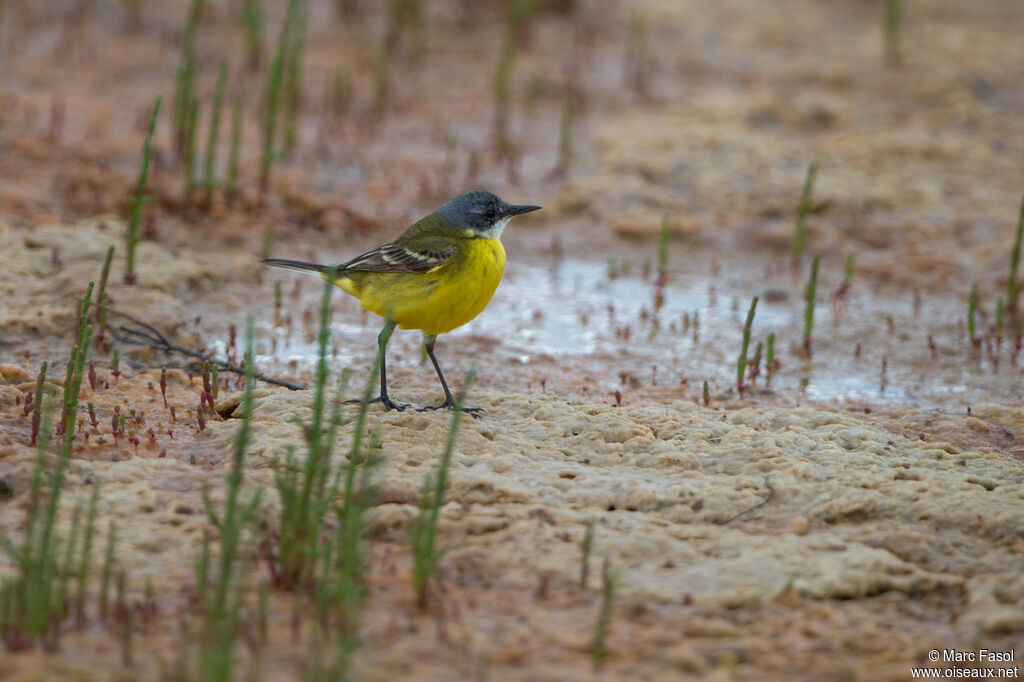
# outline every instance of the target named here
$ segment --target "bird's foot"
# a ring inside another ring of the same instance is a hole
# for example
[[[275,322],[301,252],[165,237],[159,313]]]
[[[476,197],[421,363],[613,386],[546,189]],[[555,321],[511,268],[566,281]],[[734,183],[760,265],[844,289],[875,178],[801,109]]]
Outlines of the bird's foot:
[[[380,402],[386,411],[394,410],[400,412],[405,410],[411,404],[399,404],[392,401],[388,395],[384,394],[374,398],[369,401],[369,404],[377,403]],[[362,400],[357,399],[345,400],[343,404],[361,404]]]
[[[456,405],[454,399],[450,399],[439,405],[427,406],[416,408],[416,412],[422,412],[443,409],[454,410]],[[483,408],[473,407],[460,407],[461,411],[470,414],[473,418],[478,418],[487,411]]]

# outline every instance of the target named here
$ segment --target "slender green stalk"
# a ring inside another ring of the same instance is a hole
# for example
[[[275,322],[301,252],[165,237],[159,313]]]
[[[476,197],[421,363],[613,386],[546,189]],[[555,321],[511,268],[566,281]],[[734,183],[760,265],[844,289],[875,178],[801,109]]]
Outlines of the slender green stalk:
[[[213,105],[210,118],[204,169],[204,184],[207,200],[209,204],[215,184],[214,177],[216,154],[219,135],[221,115],[226,87],[228,71],[228,64],[226,60],[221,60],[219,70]]]
[[[254,402],[254,323],[251,314],[246,323],[245,382],[241,405],[241,423],[233,440],[231,468],[226,477],[226,497],[222,512],[217,514],[205,488],[203,498],[209,518],[219,533],[219,554],[217,560],[217,571],[212,584],[208,583],[204,594],[205,618],[203,638],[200,647],[200,679],[221,682],[230,681],[234,664],[234,649],[240,634],[242,589],[246,574],[244,555],[240,550],[243,529],[249,523],[260,504],[261,494],[258,489],[246,504],[241,501],[241,489],[244,477],[244,460],[251,438],[251,424]]]
[[[755,314],[756,308],[759,298],[754,296],[749,307],[744,326],[741,349],[737,359],[736,383],[738,393],[742,397],[745,386],[743,381],[748,363],[748,358],[747,358],[752,326]]]
[[[107,311],[106,302],[107,298],[106,289],[112,262],[115,251],[115,247],[112,245],[108,248],[101,274],[100,283],[97,292],[97,298],[98,306],[93,319],[101,333],[97,337],[98,344],[103,331],[107,326]]]
[[[84,370],[85,361],[94,328],[88,324],[88,314],[94,285],[91,281],[88,286],[86,295],[79,304],[79,313],[76,340],[68,365],[65,379],[63,409],[60,430],[70,454],[70,446],[74,439],[79,396]]]
[[[110,521],[106,537],[107,541],[104,557],[104,562],[101,575],[101,587],[99,597],[99,611],[102,620],[106,620],[108,611],[110,587],[116,566],[116,549],[117,527],[115,521]]]
[[[233,198],[237,192],[238,171],[239,165],[242,134],[242,102],[241,97],[236,97],[233,103],[231,141],[225,187],[225,192],[229,200]]]
[[[755,348],[753,359],[748,363],[748,377],[753,383],[760,374],[764,346],[763,342],[758,342]]]
[[[42,420],[42,412],[44,393],[44,386],[48,367],[48,363],[44,361],[41,366],[37,379],[36,389],[33,395],[32,424],[32,431],[30,445],[35,446],[40,432]]]
[[[447,489],[449,467],[455,444],[462,413],[463,399],[475,376],[476,368],[471,368],[467,374],[455,401],[444,450],[437,468],[425,477],[419,513],[410,523],[410,538],[413,550],[413,586],[417,605],[421,610],[427,606],[427,588],[431,579],[436,575],[443,552],[437,548],[437,540],[440,512]]]
[[[997,342],[1001,342],[1003,336],[1004,330],[1005,306],[1003,299],[1000,295],[996,302],[995,325],[995,331]]]
[[[268,258],[271,254],[273,244],[274,232],[274,226],[272,222],[265,223],[265,225],[261,242],[261,258]]]
[[[849,253],[845,261],[844,276],[844,283],[847,287],[852,286],[855,273],[855,264],[856,262],[854,253]]]
[[[184,161],[184,191],[187,198],[191,198],[195,188],[196,160],[197,160],[196,143],[200,106],[199,100],[196,96],[191,103],[188,116],[188,123]]]
[[[807,170],[799,204],[792,245],[793,254],[796,259],[802,256],[805,248],[807,231],[806,226],[806,217],[810,209],[814,182],[818,166],[817,160],[810,162]]]
[[[976,285],[972,285],[969,295],[967,318],[967,323],[968,337],[972,345],[976,347],[980,346],[981,340],[977,333],[977,324],[976,320],[979,301],[979,295]]]
[[[643,98],[647,96],[649,56],[647,46],[647,18],[639,9],[635,8],[631,11],[625,55],[625,66],[624,70],[627,87],[631,88],[636,95]]]
[[[776,337],[775,332],[771,332],[766,336],[765,349],[765,359],[766,381],[770,384],[772,376],[776,367],[775,350],[775,343]]]
[[[391,66],[391,52],[389,48],[387,38],[383,37],[375,47],[374,58],[372,111],[378,116],[382,115],[386,109],[389,96],[389,85]]]
[[[506,16],[494,87],[495,101],[495,121],[494,136],[495,146],[502,159],[510,156],[513,148],[508,129],[511,88],[516,48],[524,24],[537,10],[537,0],[511,0]]]
[[[55,604],[60,617],[66,616],[70,609],[71,597],[71,570],[75,564],[78,539],[82,531],[82,522],[83,508],[80,500],[74,506],[72,514],[72,522],[70,532],[64,544],[63,558],[60,560],[57,575],[58,580]]]
[[[81,506],[75,506],[70,537],[65,540],[57,535],[56,527],[64,481],[74,443],[78,399],[86,354],[91,340],[92,327],[88,325],[88,314],[93,288],[90,282],[87,293],[80,303],[76,339],[70,355],[65,383],[59,447],[55,457],[49,454],[53,433],[52,425],[54,409],[51,395],[45,392],[45,364],[40,372],[33,411],[33,432],[36,438],[36,458],[30,483],[24,536],[20,548],[4,533],[0,533],[0,544],[16,568],[14,576],[0,582],[0,636],[8,643],[31,645],[42,642],[49,647],[56,647],[59,634],[59,623],[70,611],[70,578],[74,569],[79,536],[82,531]]]
[[[1024,198],[1022,198],[1018,221],[1013,248],[1011,254],[1011,261],[1010,274],[1007,286],[1006,306],[1011,320],[1015,321],[1019,315],[1018,300],[1019,293],[1018,268],[1021,260],[1022,240],[1024,236]]]
[[[245,0],[242,14],[246,40],[246,50],[247,64],[250,71],[257,71],[261,60],[262,53],[264,14],[261,0]]]
[[[305,3],[300,0],[291,0],[289,7],[290,17],[288,23],[291,29],[285,66],[285,104],[283,124],[284,126],[283,153],[288,154],[293,150],[297,139],[297,128],[298,110],[301,98],[302,71],[306,39],[306,29],[308,13]]]
[[[658,257],[659,273],[664,276],[667,269],[669,254],[669,247],[671,234],[670,229],[670,215],[667,213],[663,215],[661,224]]]
[[[95,531],[96,520],[100,490],[100,481],[94,481],[88,508],[82,548],[76,573],[77,583],[75,601],[76,616],[81,620],[84,616],[85,603],[87,595],[87,590],[92,564],[92,548]]]
[[[885,0],[884,23],[885,48],[886,56],[890,63],[897,64],[900,60],[900,34],[903,12],[903,5],[902,0]]]
[[[276,147],[277,119],[279,110],[287,56],[289,48],[291,8],[294,4],[294,0],[289,2],[289,11],[281,28],[277,46],[267,77],[267,82],[265,96],[263,130],[264,136],[264,146],[261,162],[260,185],[262,191],[266,192],[269,187],[269,177],[271,166],[280,154]]]
[[[611,619],[613,603],[618,580],[616,575],[612,573],[606,559],[602,569],[602,594],[600,608],[591,643],[591,657],[595,666],[600,666],[608,654],[607,641],[607,635]]]
[[[325,488],[331,471],[330,458],[333,440],[327,440],[326,390],[329,373],[328,361],[330,302],[334,288],[332,272],[326,278],[320,307],[317,339],[318,357],[313,395],[311,422],[301,425],[308,450],[301,468],[290,451],[284,465],[275,467],[275,481],[282,500],[280,523],[278,534],[276,566],[272,567],[272,577],[279,586],[288,588],[311,583],[323,519],[329,501],[324,499]]]
[[[710,398],[709,385],[706,379],[705,381],[704,379],[702,387],[702,399],[704,407],[709,407],[710,403]]]
[[[189,128],[189,118],[195,95],[196,65],[195,54],[195,37],[203,9],[204,0],[192,0],[182,36],[181,56],[178,69],[174,100],[174,124],[176,147],[179,155],[184,154]]]
[[[583,538],[581,544],[581,561],[579,587],[584,590],[589,577],[590,567],[590,560],[593,548],[594,524],[591,519],[586,525]]]
[[[141,8],[142,0],[122,0],[121,2],[126,19],[125,26],[132,31],[138,31],[141,26]]]
[[[812,351],[812,341],[813,323],[817,285],[817,279],[819,267],[819,257],[816,256],[812,263],[811,271],[805,295],[804,325],[803,334],[803,349],[807,356],[810,356]]]
[[[568,170],[572,160],[572,134],[576,113],[576,97],[570,75],[570,80],[566,87],[566,92],[561,115],[559,136],[558,155],[555,171],[564,172]]]
[[[329,551],[322,559],[324,577],[321,581],[321,595],[318,611],[323,614],[327,600],[340,627],[334,628],[334,641],[325,679],[346,679],[352,656],[359,643],[359,633],[366,596],[363,538],[365,526],[364,516],[371,503],[373,490],[369,477],[375,464],[368,453],[380,448],[380,429],[375,427],[365,455],[362,451],[361,435],[364,431],[376,375],[384,350],[379,348],[366,385],[354,425],[352,442],[347,465],[337,469],[326,499],[335,499],[342,474],[344,478],[343,503],[337,511],[338,524],[329,544]],[[340,411],[335,411],[328,433],[329,442],[333,442],[340,419]]]
[[[145,194],[152,150],[152,143],[157,119],[160,109],[162,97],[158,95],[155,99],[149,125],[148,132],[143,147],[143,157],[135,194],[131,207],[131,213],[128,231],[126,235],[126,261],[124,278],[125,284],[132,284],[136,282],[135,263],[135,252],[137,245],[141,238],[141,210],[145,200]]]
[[[57,558],[58,544],[51,536],[54,519],[47,517],[50,507],[46,505],[46,499],[60,496],[61,490],[49,483],[49,459],[47,455],[52,436],[52,417],[54,408],[51,395],[47,393],[42,411],[42,419],[32,477],[30,481],[24,536],[19,548],[4,532],[0,532],[0,542],[17,569],[15,575],[2,581],[2,608],[0,612],[0,634],[6,642],[21,642],[32,645],[49,635],[50,624],[59,618],[60,606],[55,603],[54,592],[58,571]],[[60,466],[59,458],[54,464],[54,469]]]

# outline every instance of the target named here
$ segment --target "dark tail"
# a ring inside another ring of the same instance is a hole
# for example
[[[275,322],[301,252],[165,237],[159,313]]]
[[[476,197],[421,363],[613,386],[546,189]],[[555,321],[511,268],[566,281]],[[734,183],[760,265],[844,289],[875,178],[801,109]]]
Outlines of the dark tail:
[[[322,275],[328,271],[328,266],[294,260],[271,258],[261,260],[261,263],[274,267],[293,270]]]

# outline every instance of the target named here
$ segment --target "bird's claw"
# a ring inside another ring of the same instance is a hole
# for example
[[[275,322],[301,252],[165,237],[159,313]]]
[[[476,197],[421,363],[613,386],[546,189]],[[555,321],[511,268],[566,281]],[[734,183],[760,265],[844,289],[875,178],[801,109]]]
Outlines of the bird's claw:
[[[417,412],[423,412],[444,409],[455,410],[455,405],[454,401],[449,402],[447,401],[439,405],[427,406],[415,408]],[[486,412],[485,408],[471,407],[460,407],[461,411],[469,414],[475,418],[479,418],[481,414]]]
[[[406,408],[410,407],[410,404],[400,404],[393,402],[387,395],[381,395],[370,400],[368,404],[381,403],[386,411],[394,410],[400,412],[404,411]],[[362,404],[363,401],[358,399],[345,400],[343,404]]]

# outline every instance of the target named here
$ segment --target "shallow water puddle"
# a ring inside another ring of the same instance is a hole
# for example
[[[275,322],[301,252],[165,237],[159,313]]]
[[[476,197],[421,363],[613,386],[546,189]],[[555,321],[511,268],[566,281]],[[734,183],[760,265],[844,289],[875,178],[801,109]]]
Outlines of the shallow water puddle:
[[[878,402],[960,410],[973,402],[995,399],[1020,399],[1020,372],[1009,343],[989,354],[974,355],[965,336],[959,302],[937,296],[920,297],[872,291],[855,284],[836,306],[831,300],[832,283],[820,282],[814,314],[812,357],[803,354],[805,275],[789,271],[761,272],[738,266],[722,269],[719,275],[673,273],[659,290],[652,273],[627,272],[611,277],[608,264],[568,258],[547,266],[512,265],[489,307],[474,322],[441,338],[446,358],[452,358],[458,345],[484,363],[487,354],[528,367],[542,358],[586,367],[602,390],[613,391],[632,377],[632,385],[680,385],[682,398],[698,395],[705,379],[715,397],[735,393],[736,368],[746,314],[753,294],[759,297],[747,358],[753,360],[757,346],[775,332],[778,367],[769,386],[764,372],[747,387],[749,396],[768,395],[797,400]],[[312,367],[316,360],[315,325],[319,286],[307,281],[292,314],[307,321],[276,325],[270,316],[258,320],[262,364],[286,362],[301,368]],[[379,327],[376,317],[361,312],[354,300],[340,294],[333,300],[332,361],[341,366],[368,363]],[[394,352],[416,354],[417,335],[398,333],[392,340]]]

